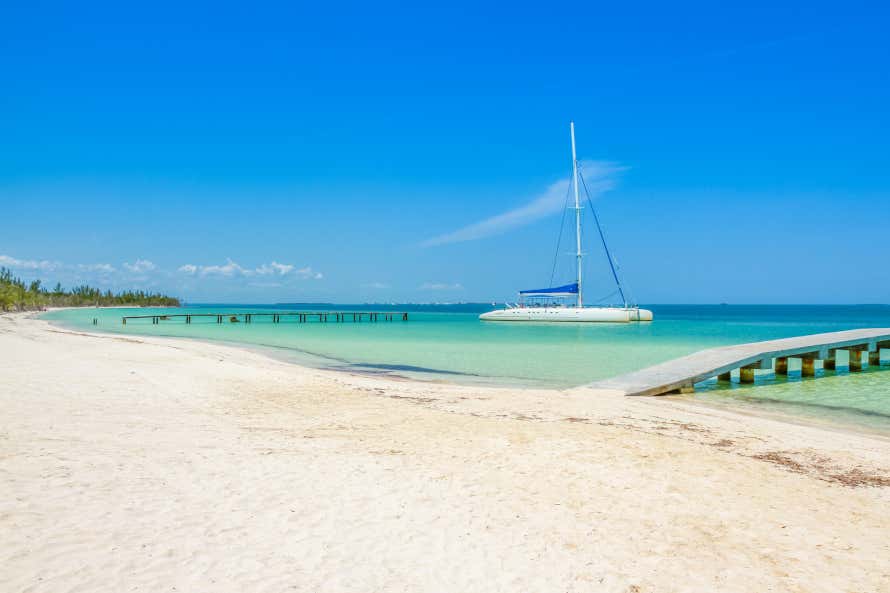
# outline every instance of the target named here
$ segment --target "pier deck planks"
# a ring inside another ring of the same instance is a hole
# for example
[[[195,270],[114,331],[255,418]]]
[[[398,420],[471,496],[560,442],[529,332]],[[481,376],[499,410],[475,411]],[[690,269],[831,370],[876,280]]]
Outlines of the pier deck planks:
[[[806,357],[820,359],[828,359],[831,350],[853,349],[874,352],[881,348],[890,348],[890,328],[869,328],[826,333],[720,347],[705,350],[630,373],[588,384],[589,388],[620,390],[626,395],[660,395],[673,392],[690,390],[695,383],[744,367],[770,368],[773,358]]]

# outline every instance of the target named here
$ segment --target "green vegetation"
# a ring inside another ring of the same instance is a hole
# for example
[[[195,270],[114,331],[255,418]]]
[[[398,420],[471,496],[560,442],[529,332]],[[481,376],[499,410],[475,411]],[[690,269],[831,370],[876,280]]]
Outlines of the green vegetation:
[[[114,294],[110,290],[103,292],[99,289],[84,285],[79,286],[67,291],[63,289],[60,283],[50,290],[43,287],[40,280],[36,280],[27,285],[20,279],[13,276],[10,270],[0,267],[0,311],[33,310],[51,306],[65,307],[78,306],[120,306],[124,305],[141,306],[180,306],[178,298],[141,291],[124,291]]]

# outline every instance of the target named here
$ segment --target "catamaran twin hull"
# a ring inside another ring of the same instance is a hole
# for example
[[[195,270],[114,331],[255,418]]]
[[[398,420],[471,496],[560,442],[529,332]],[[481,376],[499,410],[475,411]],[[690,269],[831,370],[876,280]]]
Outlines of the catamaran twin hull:
[[[606,322],[621,323],[643,321],[652,321],[653,315],[651,311],[634,307],[517,307],[492,311],[480,315],[480,319],[490,321],[520,321],[543,322]]]

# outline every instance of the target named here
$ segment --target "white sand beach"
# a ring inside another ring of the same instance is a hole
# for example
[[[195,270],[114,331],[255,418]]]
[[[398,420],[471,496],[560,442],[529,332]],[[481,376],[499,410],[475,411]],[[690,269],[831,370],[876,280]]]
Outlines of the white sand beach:
[[[239,348],[186,340],[79,333],[57,328],[26,313],[0,317],[0,592],[173,591],[440,592],[671,592],[890,592],[890,439],[798,424],[693,405],[676,398],[628,398],[610,392],[525,390],[428,383],[306,369]]]

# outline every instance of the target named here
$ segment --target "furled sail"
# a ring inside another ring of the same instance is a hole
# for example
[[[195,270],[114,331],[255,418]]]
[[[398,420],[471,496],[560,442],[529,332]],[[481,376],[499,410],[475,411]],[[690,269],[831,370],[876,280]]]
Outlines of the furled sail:
[[[579,286],[577,282],[573,282],[562,286],[539,289],[524,290],[520,291],[520,295],[529,296],[568,296],[577,295],[579,290]]]

